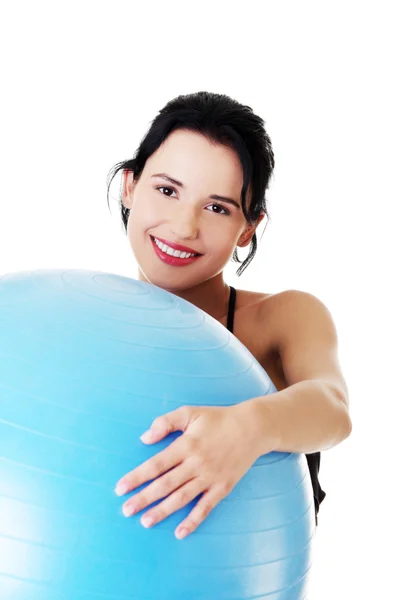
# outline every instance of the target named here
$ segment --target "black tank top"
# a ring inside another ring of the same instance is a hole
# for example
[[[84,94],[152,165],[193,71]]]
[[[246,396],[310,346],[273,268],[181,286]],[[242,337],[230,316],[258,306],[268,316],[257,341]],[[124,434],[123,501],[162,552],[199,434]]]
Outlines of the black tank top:
[[[307,460],[308,466],[310,473],[313,490],[316,523],[318,526],[318,515],[320,503],[324,500],[326,493],[321,488],[318,477],[320,466],[321,452],[316,452],[305,455]],[[228,313],[227,328],[233,335],[233,327],[236,296],[236,289],[230,285],[230,292]]]

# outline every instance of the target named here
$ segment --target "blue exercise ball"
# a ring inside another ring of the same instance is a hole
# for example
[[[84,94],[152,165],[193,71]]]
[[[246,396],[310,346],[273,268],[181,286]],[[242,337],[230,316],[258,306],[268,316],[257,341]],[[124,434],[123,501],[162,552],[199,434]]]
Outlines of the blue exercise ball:
[[[312,487],[305,454],[272,452],[259,458],[226,498],[218,504],[196,531],[183,540],[175,539],[174,529],[190,513],[198,498],[149,530],[140,524],[141,513],[126,519],[121,512],[123,500],[113,492],[118,479],[172,442],[181,432],[175,433],[156,444],[147,446],[138,439],[156,417],[183,405],[229,405],[277,391],[268,376],[246,347],[217,321],[192,304],[154,285],[95,270],[42,270],[7,274],[0,278],[0,599],[7,600],[300,600],[306,597],[315,519]]]

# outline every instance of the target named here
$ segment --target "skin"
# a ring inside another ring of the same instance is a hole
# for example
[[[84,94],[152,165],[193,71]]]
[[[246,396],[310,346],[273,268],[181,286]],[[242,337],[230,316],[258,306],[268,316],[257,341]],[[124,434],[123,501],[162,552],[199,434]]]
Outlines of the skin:
[[[149,158],[138,181],[134,181],[132,172],[124,172],[122,201],[125,207],[130,209],[127,231],[130,244],[138,264],[138,279],[158,286],[190,302],[218,320],[225,317],[230,290],[223,278],[223,269],[230,259],[236,247],[242,248],[248,245],[264,214],[252,226],[246,221],[241,207],[240,196],[243,180],[241,164],[235,152],[220,144],[212,143],[202,135],[183,130],[173,132],[154,154]],[[160,498],[167,497],[142,516],[141,522],[146,527],[154,525],[202,494],[195,507],[177,529],[175,535],[180,539],[195,530],[211,511],[233,488],[258,458],[266,452],[266,440],[264,431],[262,445],[257,443],[257,426],[254,412],[249,411],[247,402],[228,407],[185,406],[157,418],[141,439],[145,443],[155,443],[174,431],[183,431],[181,435],[165,449],[123,477],[116,486],[116,494],[124,495],[150,480],[154,481],[124,502],[123,513],[128,516],[141,511]],[[175,267],[164,264],[156,255],[149,234],[190,247],[203,255],[193,263],[183,267]],[[208,197],[215,194],[237,200],[239,209],[223,201],[212,200]],[[159,177],[153,178],[155,173],[165,173],[184,184],[181,188]],[[277,443],[271,431],[270,452]],[[146,517],[153,517],[153,522],[146,521]]]

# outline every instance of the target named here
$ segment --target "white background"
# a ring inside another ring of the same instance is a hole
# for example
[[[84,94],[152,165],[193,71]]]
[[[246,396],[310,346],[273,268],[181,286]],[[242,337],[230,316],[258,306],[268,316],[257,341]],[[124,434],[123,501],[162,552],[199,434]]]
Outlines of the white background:
[[[0,14],[1,111],[0,273],[49,267],[95,269],[136,277],[136,265],[119,217],[117,201],[120,180],[117,176],[111,189],[111,212],[106,201],[106,179],[111,166],[132,156],[151,121],[166,102],[177,95],[202,90],[225,93],[252,107],[265,121],[276,155],[276,168],[269,195],[271,221],[262,237],[256,257],[240,279],[235,276],[236,264],[226,266],[226,281],[239,288],[269,292],[296,288],[316,294],[330,310],[338,329],[341,365],[349,386],[353,433],[343,444],[323,453],[320,480],[327,497],[321,506],[309,600],[396,597],[399,529],[397,421],[398,404],[399,270],[399,61],[400,47],[395,2],[217,2],[147,2],[81,2],[5,2]],[[238,255],[245,258],[248,247]]]

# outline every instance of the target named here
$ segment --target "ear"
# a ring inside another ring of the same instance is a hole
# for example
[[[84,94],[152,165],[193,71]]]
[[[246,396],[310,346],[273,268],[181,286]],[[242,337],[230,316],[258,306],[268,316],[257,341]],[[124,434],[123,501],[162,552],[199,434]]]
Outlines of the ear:
[[[131,209],[133,200],[133,193],[136,183],[137,183],[133,176],[134,176],[133,172],[128,170],[124,170],[123,190],[122,197],[122,203],[125,208]]]
[[[237,245],[239,247],[245,247],[250,244],[252,238],[260,222],[264,219],[265,215],[265,213],[261,213],[256,223],[252,225],[248,225],[239,238]]]

